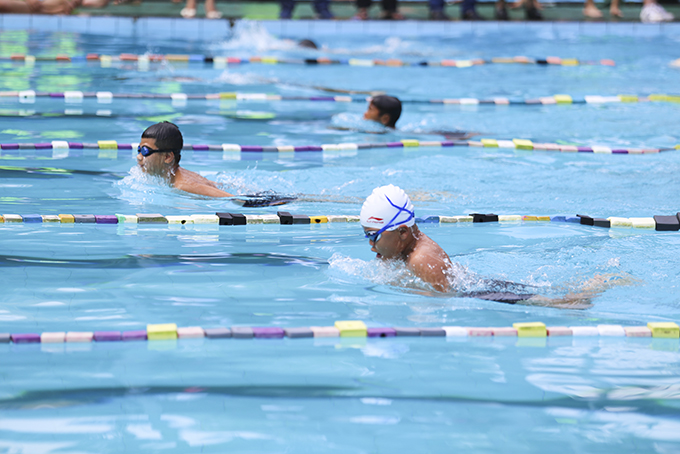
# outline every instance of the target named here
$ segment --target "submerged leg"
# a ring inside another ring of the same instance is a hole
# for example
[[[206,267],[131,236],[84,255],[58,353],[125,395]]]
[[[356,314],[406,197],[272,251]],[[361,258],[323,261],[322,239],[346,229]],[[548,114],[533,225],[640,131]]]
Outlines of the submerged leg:
[[[587,309],[593,306],[591,300],[606,290],[618,286],[625,286],[639,284],[640,280],[625,274],[603,274],[596,275],[584,282],[577,291],[567,293],[565,296],[557,298],[551,298],[540,295],[535,295],[528,299],[520,302],[520,304],[535,306],[560,308],[561,309],[575,309],[580,310]]]

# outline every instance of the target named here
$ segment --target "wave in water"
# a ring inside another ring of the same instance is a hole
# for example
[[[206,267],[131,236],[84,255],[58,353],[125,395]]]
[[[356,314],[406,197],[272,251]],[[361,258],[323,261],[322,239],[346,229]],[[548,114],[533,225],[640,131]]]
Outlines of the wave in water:
[[[375,259],[367,261],[349,257],[336,253],[329,260],[329,273],[333,278],[343,282],[358,284],[371,283],[424,291],[434,291],[431,286],[414,275],[402,261],[387,261]],[[469,271],[466,267],[458,263],[453,262],[449,279],[452,294],[465,294],[477,292],[508,292],[519,293],[536,292],[538,287],[533,285],[486,278]],[[549,291],[551,287],[550,283],[544,283],[541,287],[541,294]]]
[[[217,44],[212,47],[213,52],[232,50],[253,50],[258,52],[272,50],[281,50],[286,51],[296,49],[300,49],[297,45],[296,41],[288,39],[279,39],[270,34],[258,21],[244,20],[240,20],[235,23],[232,33],[231,39]]]
[[[393,130],[377,122],[373,121],[365,120],[361,114],[351,113],[342,113],[331,116],[331,127],[338,129],[358,131],[363,132],[381,134],[392,132]]]
[[[245,51],[254,52],[275,51],[316,56],[321,53],[328,55],[351,56],[368,56],[372,55],[378,57],[402,56],[411,57],[426,57],[436,55],[435,50],[421,42],[408,40],[398,37],[387,37],[383,43],[364,46],[360,45],[334,48],[329,48],[326,44],[317,42],[318,50],[299,47],[298,40],[288,39],[280,39],[270,34],[258,21],[241,20],[236,22],[230,39],[211,46],[211,50],[216,54],[225,51]]]

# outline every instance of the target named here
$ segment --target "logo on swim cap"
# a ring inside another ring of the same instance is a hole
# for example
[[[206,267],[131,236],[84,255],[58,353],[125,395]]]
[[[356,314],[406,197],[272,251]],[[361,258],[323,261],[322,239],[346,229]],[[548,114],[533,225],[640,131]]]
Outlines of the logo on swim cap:
[[[362,226],[373,227],[380,227],[382,231],[395,229],[401,225],[411,226],[415,224],[415,219],[413,206],[408,196],[403,190],[392,184],[375,188],[372,193],[365,201],[361,210],[360,219]]]

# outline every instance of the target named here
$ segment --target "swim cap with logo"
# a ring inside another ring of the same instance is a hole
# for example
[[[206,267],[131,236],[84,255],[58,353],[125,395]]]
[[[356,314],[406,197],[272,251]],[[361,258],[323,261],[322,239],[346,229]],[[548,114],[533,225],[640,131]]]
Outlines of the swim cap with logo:
[[[390,184],[376,188],[367,198],[362,207],[360,215],[360,221],[362,226],[372,228],[376,228],[382,231],[389,231],[394,230],[401,225],[412,226],[415,222],[414,208],[408,196],[403,190],[396,186]]]

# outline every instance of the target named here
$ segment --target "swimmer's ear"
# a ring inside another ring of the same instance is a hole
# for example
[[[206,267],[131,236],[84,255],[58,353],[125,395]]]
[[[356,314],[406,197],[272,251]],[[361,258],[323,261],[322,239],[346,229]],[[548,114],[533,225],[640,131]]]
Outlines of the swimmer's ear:
[[[380,116],[380,123],[386,126],[390,123],[391,119],[390,115],[386,113]]]
[[[175,160],[175,154],[173,153],[163,153],[164,157],[164,162],[167,164],[173,164]]]
[[[402,225],[398,229],[399,234],[402,239],[404,239],[407,237],[407,233],[409,230],[407,227]]]

